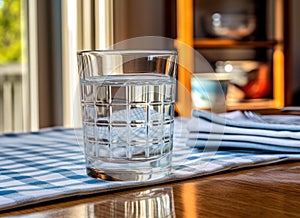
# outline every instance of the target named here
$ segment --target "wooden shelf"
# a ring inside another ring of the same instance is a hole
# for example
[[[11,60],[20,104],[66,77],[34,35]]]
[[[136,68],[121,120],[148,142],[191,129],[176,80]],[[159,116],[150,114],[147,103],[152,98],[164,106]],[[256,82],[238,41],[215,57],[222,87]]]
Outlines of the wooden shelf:
[[[280,43],[281,42],[275,41],[277,40],[257,41],[240,41],[228,39],[195,39],[194,42],[194,47],[197,48],[271,48]]]
[[[178,79],[180,84],[182,84],[182,94],[179,92],[178,97],[180,116],[188,116],[191,106],[191,86],[190,84],[191,76],[194,72],[194,55],[191,48],[200,49],[210,49],[214,52],[217,49],[251,49],[258,53],[256,49],[272,50],[268,56],[272,61],[272,83],[272,99],[257,99],[253,101],[234,102],[227,102],[227,110],[252,110],[280,108],[284,106],[285,102],[285,89],[284,85],[285,77],[285,71],[284,34],[284,0],[270,0],[273,17],[274,26],[272,27],[274,31],[270,36],[273,40],[264,40],[260,41],[252,40],[245,41],[220,38],[195,38],[194,24],[195,2],[194,0],[176,0],[177,14],[177,41],[176,43],[179,55],[179,63],[182,67],[178,69]]]
[[[270,109],[276,108],[276,102],[272,99],[254,99],[256,100],[251,100],[240,102],[227,102],[227,109],[228,111],[237,110],[249,110]]]
[[[227,100],[226,107],[227,112],[228,111],[241,110],[255,110],[272,109],[277,108],[276,106],[276,102],[272,99],[254,99],[252,100],[248,100],[237,102],[228,102]],[[201,110],[206,110],[210,111],[211,109],[193,106],[193,108]],[[218,112],[225,112],[223,111],[225,108],[224,108],[220,108],[220,111]],[[214,108],[215,112],[217,112],[217,108]]]

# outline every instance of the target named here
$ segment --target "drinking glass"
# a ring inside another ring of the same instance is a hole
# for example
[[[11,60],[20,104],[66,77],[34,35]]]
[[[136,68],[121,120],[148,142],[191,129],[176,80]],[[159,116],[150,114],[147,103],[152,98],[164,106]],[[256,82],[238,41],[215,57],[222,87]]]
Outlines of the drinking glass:
[[[84,150],[86,161],[87,174],[92,177],[100,179],[116,181],[138,181],[158,179],[170,174],[173,142],[174,116],[174,108],[176,92],[177,60],[177,52],[170,50],[100,50],[98,51],[81,51],[77,53],[80,79]]]

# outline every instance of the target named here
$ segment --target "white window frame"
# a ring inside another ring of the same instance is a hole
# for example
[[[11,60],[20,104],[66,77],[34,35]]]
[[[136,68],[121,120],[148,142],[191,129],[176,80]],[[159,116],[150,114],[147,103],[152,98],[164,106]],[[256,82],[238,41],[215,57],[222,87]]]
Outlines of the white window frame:
[[[79,80],[77,70],[77,59],[76,54],[78,50],[93,49],[107,49],[113,45],[113,0],[75,0],[62,0],[62,33],[63,75],[63,125],[66,127],[77,127],[81,126],[80,98]],[[91,12],[96,16],[89,16]]]
[[[23,101],[22,99],[23,111],[23,131],[35,131],[39,129],[39,109],[38,76],[38,45],[37,22],[37,0],[26,0],[20,2],[22,3],[21,8],[26,12],[22,15],[27,17],[23,19],[21,24],[23,32],[23,36],[26,35],[27,46],[23,46],[22,59],[28,61],[22,64],[22,93]]]

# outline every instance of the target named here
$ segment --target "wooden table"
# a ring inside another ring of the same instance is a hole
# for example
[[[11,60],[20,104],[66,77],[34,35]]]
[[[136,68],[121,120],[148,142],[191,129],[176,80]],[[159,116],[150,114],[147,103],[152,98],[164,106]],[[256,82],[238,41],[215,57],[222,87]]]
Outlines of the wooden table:
[[[21,215],[27,217],[68,217],[72,218],[81,217],[123,217],[127,214],[128,217],[146,217],[156,214],[168,214],[168,217],[281,217],[300,217],[300,162],[291,162],[289,163],[279,164],[236,171],[213,175],[200,178],[142,188],[78,198],[77,199],[71,198],[10,211],[2,212],[1,216],[16,216]]]

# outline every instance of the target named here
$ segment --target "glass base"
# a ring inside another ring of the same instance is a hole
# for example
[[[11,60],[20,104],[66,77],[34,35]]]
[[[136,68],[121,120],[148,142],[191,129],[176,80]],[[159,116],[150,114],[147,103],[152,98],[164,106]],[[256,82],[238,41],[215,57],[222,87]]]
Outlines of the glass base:
[[[86,167],[87,175],[97,179],[111,181],[143,181],[154,180],[158,179],[163,178],[170,174],[171,170],[171,153],[159,159],[143,162],[132,162],[122,163],[104,162],[100,160],[87,160],[87,169]]]

